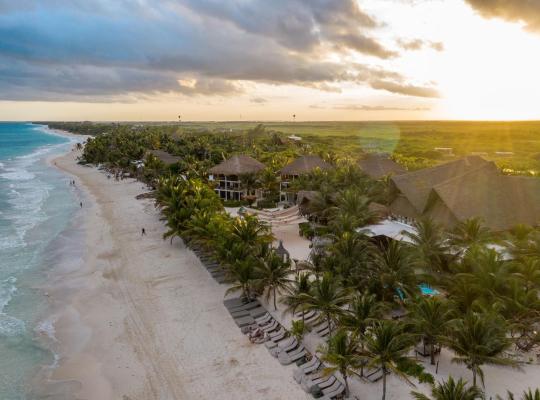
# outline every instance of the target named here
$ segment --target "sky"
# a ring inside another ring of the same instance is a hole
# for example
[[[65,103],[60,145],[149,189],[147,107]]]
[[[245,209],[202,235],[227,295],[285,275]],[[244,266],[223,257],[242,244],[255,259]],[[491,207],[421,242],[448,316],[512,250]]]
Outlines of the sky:
[[[540,0],[153,0],[0,0],[0,120],[186,120],[292,120],[294,114],[297,120],[416,120],[436,119],[507,120],[540,119]]]

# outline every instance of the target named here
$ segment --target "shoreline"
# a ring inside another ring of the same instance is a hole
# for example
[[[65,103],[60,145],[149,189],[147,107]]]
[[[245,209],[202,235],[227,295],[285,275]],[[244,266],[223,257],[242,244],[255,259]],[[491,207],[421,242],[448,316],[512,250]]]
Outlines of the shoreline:
[[[225,288],[212,280],[193,253],[177,239],[172,246],[161,238],[165,230],[151,201],[134,199],[136,195],[145,192],[141,182],[130,179],[117,182],[95,168],[76,164],[76,150],[50,161],[63,172],[76,177],[77,185],[84,194],[85,202],[82,215],[85,246],[82,264],[55,268],[51,273],[51,279],[42,289],[47,293],[53,315],[58,363],[34,388],[36,397],[96,399],[235,399],[242,398],[303,399],[308,397],[293,380],[293,367],[283,368],[262,348],[252,344],[240,332],[222,305]],[[141,227],[146,228],[147,236],[140,238]]]

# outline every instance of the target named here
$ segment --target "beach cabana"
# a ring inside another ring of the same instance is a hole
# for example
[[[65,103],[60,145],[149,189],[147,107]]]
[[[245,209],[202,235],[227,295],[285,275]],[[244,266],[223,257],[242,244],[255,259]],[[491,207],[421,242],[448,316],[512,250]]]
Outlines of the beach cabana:
[[[378,180],[387,176],[400,175],[407,172],[405,168],[388,157],[387,155],[378,153],[372,153],[367,155],[358,162],[360,169],[367,175],[373,179]]]
[[[243,155],[236,155],[209,169],[209,180],[216,183],[214,189],[221,199],[226,200],[241,200],[247,196],[253,196],[260,197],[261,194],[259,190],[251,189],[249,190],[242,185],[242,176],[258,173],[264,169],[265,165],[249,156]]]
[[[311,173],[316,170],[328,170],[334,168],[318,156],[314,155],[306,155],[298,158],[280,170],[280,176],[281,179],[280,184],[280,201],[286,203],[294,204],[297,200],[297,193],[291,190],[290,187],[291,182],[298,178],[299,176]]]

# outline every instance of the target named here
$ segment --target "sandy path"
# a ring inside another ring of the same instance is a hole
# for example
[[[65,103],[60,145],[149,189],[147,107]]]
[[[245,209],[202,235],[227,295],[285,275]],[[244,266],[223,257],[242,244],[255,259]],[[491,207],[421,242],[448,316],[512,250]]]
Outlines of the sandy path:
[[[56,271],[48,291],[55,313],[60,364],[51,377],[53,381],[64,383],[71,393],[61,397],[60,385],[51,385],[43,392],[54,393],[54,398],[105,399],[308,399],[292,377],[293,367],[283,367],[261,346],[252,345],[240,332],[222,305],[225,288],[214,282],[195,256],[177,240],[172,246],[161,239],[164,229],[150,200],[136,200],[135,196],[143,191],[141,183],[131,180],[117,182],[95,169],[75,164],[76,151],[54,160],[58,167],[75,176],[79,187],[84,187],[87,199],[83,207],[86,212],[84,225],[87,251],[82,265]],[[141,237],[141,227],[146,228],[147,236]]]

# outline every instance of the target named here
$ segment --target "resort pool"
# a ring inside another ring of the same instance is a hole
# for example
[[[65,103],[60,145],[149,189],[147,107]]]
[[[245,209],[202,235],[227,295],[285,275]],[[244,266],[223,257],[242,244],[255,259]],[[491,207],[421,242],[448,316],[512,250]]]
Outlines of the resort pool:
[[[439,294],[441,293],[437,290],[430,287],[430,286],[426,284],[423,284],[419,285],[420,289],[421,289],[422,295],[429,296],[434,296]]]

